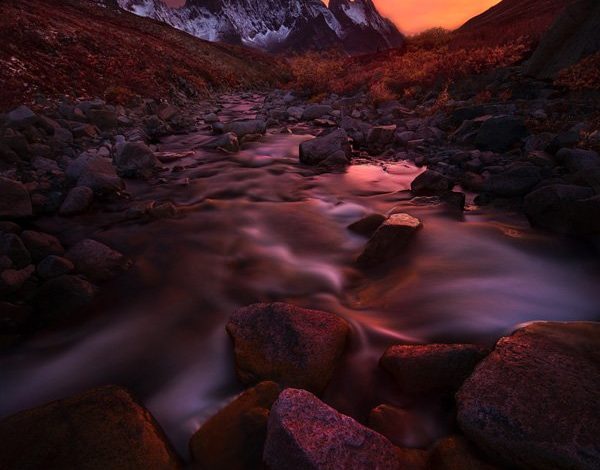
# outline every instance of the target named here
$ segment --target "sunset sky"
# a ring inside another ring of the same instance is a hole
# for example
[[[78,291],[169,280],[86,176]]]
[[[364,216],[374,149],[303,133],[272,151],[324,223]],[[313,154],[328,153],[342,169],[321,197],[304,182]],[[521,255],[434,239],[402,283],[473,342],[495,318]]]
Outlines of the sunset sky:
[[[448,28],[456,28],[470,18],[499,2],[501,0],[374,0],[381,13],[394,21],[403,32],[411,34],[436,26],[442,26]],[[164,0],[172,6],[181,6],[186,0]]]

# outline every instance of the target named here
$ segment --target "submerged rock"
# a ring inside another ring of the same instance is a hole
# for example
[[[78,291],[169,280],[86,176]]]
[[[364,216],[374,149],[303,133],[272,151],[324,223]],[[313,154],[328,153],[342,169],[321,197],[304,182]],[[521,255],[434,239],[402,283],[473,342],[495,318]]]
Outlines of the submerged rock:
[[[402,254],[407,245],[416,233],[422,226],[420,220],[403,213],[390,215],[386,220],[375,232],[367,244],[364,250],[357,260],[358,264],[363,267],[372,267],[376,265],[385,263]]]
[[[225,328],[233,340],[237,375],[243,383],[251,384],[264,380],[271,380],[288,387],[301,387],[316,393],[322,392],[328,383],[345,346],[349,328],[346,321],[331,313],[306,309],[283,303],[263,304],[253,305],[240,309],[233,314]]]
[[[192,437],[190,443],[190,449],[194,462],[203,468],[230,470],[253,468],[260,468],[262,461],[262,455],[266,436],[269,411],[280,393],[280,387],[273,382],[263,382],[242,393],[229,404],[206,422]]]
[[[0,460],[5,468],[20,469],[60,469],[75,468],[83,470],[118,469],[181,469],[180,462],[153,417],[124,389],[114,386],[108,386],[91,390],[76,396],[24,411],[0,421]]]
[[[402,409],[390,405],[382,404],[370,411],[368,424],[370,428],[386,437],[395,445],[401,447],[426,449],[440,436],[439,431],[428,422],[423,422],[423,418],[410,411]]]
[[[388,348],[381,359],[381,366],[392,374],[403,392],[413,395],[435,392],[451,393],[455,392],[472,372],[478,362],[484,358],[490,351],[486,348],[481,346],[469,344],[431,344],[427,345],[398,345]]]
[[[321,164],[326,166],[347,165],[350,161],[350,147],[346,132],[342,129],[337,129],[324,136],[320,136],[300,144],[300,162],[309,165],[317,165]]]
[[[600,447],[597,440],[600,435],[600,410],[596,404],[600,403],[600,348],[600,324],[589,322],[558,323],[550,322],[537,322],[529,325],[500,340],[491,354],[482,361],[457,394],[458,423],[468,438],[495,460],[519,467],[537,469],[600,469]]]
[[[273,406],[269,419],[267,439],[264,454],[264,461],[271,470],[296,469],[364,469],[371,468],[383,470],[404,468],[399,454],[394,446],[384,437],[362,425],[350,417],[341,414],[319,400],[306,390],[285,389]]]

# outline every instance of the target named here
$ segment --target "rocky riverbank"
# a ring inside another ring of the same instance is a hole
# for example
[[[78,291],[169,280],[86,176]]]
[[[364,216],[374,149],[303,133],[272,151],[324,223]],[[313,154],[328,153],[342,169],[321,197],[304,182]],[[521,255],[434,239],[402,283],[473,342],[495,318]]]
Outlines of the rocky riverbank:
[[[364,97],[328,96],[314,104],[294,93],[281,91],[225,97],[234,104],[225,110],[219,98],[180,107],[145,99],[128,108],[110,105],[100,100],[51,103],[37,108],[18,107],[0,118],[0,331],[3,348],[12,347],[40,332],[84,321],[94,315],[94,297],[139,260],[101,240],[99,228],[132,225],[132,232],[160,219],[183,218],[194,207],[182,207],[168,200],[133,200],[132,189],[191,185],[176,175],[204,164],[193,152],[200,149],[218,159],[231,159],[268,135],[311,134],[315,137],[300,143],[297,167],[312,176],[345,171],[354,163],[410,161],[426,167],[403,197],[417,205],[438,206],[455,215],[476,204],[522,210],[536,227],[593,240],[598,231],[600,157],[596,151],[599,136],[593,120],[586,121],[586,106],[572,102],[579,121],[560,131],[551,124],[564,115],[565,98],[547,84],[535,82],[533,97],[481,104],[474,98],[442,104],[435,97],[423,102],[389,102],[372,107]],[[597,468],[600,459],[596,438],[600,417],[583,404],[596,403],[599,378],[596,348],[600,334],[596,323],[542,323],[530,325],[499,341],[493,349],[479,344],[393,344],[380,359],[380,371],[392,385],[388,393],[435,404],[448,418],[447,433],[432,432],[414,413],[391,402],[380,402],[362,422],[335,410],[325,390],[347,354],[354,326],[336,314],[279,303],[253,304],[231,314],[226,330],[232,341],[236,375],[248,389],[207,422],[190,438],[190,458],[201,468],[387,468]],[[125,461],[130,468],[178,468],[183,464],[152,417],[132,395],[119,387],[105,387],[11,416],[0,423],[0,459],[12,468],[64,468],[76,461],[78,468],[118,468]],[[356,258],[356,269],[375,274],[393,266],[428,226],[412,214],[396,209],[355,220],[347,229],[362,236],[364,245]],[[180,152],[163,152],[160,140],[177,133],[194,136],[193,144]],[[237,119],[236,108],[252,109],[252,117]]]

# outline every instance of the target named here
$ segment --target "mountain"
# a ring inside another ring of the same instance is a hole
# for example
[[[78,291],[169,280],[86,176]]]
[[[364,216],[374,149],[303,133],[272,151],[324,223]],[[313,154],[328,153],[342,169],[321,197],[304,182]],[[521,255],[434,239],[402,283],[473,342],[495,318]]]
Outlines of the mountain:
[[[63,95],[95,97],[124,97],[138,95],[146,97],[171,99],[178,96],[200,94],[212,89],[250,88],[277,84],[287,77],[287,68],[277,58],[255,49],[231,45],[211,43],[191,36],[157,21],[137,16],[118,8],[115,0],[0,0],[0,84],[0,110],[32,100],[41,95],[54,97]]]
[[[136,14],[156,19],[203,39],[250,46],[274,52],[289,51],[321,50],[335,48],[355,54],[402,46],[405,39],[392,22],[382,17],[371,0],[331,0],[328,7],[320,0],[187,0],[182,8],[171,8],[160,0],[118,0],[121,7]]]
[[[468,21],[456,31],[460,34],[469,34],[473,36],[486,37],[492,39],[513,38],[523,35],[532,36],[538,39],[543,34],[562,11],[576,0],[502,0],[497,4]]]

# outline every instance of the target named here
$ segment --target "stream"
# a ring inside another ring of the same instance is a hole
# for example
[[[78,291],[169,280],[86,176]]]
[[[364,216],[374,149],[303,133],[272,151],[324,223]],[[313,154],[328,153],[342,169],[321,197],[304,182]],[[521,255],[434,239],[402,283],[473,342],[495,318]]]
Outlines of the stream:
[[[401,397],[394,396],[377,364],[385,348],[394,343],[473,342],[490,344],[520,324],[535,320],[598,320],[600,299],[598,262],[579,245],[532,230],[526,220],[518,214],[478,208],[471,203],[464,214],[452,213],[447,207],[411,201],[410,182],[423,170],[408,162],[366,162],[352,165],[345,172],[319,173],[298,163],[298,145],[312,136],[300,126],[292,133],[270,133],[233,154],[197,150],[210,137],[208,131],[164,138],[158,150],[181,156],[168,164],[163,180],[150,184],[128,181],[128,189],[135,201],[172,201],[180,210],[180,217],[142,223],[134,221],[110,223],[114,214],[106,214],[106,224],[86,225],[86,215],[66,222],[48,221],[64,240],[82,232],[134,258],[134,268],[103,286],[87,321],[40,335],[0,359],[0,416],[112,382],[131,388],[158,420],[181,453],[185,455],[189,438],[202,422],[243,389],[235,378],[231,344],[224,327],[234,309],[256,302],[282,301],[337,313],[352,323],[352,333],[348,350],[323,399],[364,422],[369,409],[383,402],[405,405]],[[396,207],[422,220],[424,227],[406,252],[389,270],[365,274],[357,269],[354,262],[367,240],[347,230],[348,225],[373,212],[386,214]],[[262,96],[245,99],[230,94],[222,98],[224,119],[251,117]],[[423,410],[423,419],[443,428],[438,417]]]

